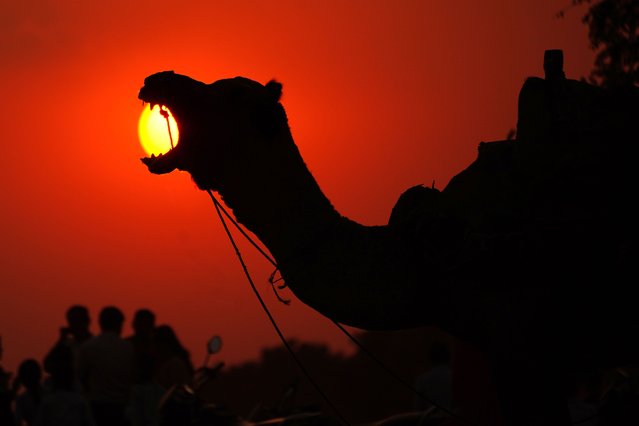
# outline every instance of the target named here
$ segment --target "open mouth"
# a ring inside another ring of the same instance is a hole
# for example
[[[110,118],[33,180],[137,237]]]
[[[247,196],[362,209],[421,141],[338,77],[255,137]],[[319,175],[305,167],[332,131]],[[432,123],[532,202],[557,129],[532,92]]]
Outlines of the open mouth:
[[[138,94],[138,98],[145,104],[149,104],[149,107],[160,106],[161,109],[169,109],[176,122],[180,141],[162,155],[153,155],[141,159],[151,173],[158,174],[168,173],[176,169],[188,171],[189,166],[193,158],[192,136],[192,132],[187,129],[193,129],[193,105],[197,105],[202,93],[206,91],[207,85],[184,75],[178,74],[172,71],[162,71],[150,75],[145,78],[144,83]]]
[[[178,145],[171,143],[171,147],[168,152],[163,154],[161,153],[157,155],[153,154],[149,157],[140,158],[141,160],[147,167],[150,172],[156,174],[163,174],[171,172],[179,166]],[[166,103],[155,100],[143,87],[140,91],[138,98],[142,100],[143,106],[149,105],[151,110],[157,106],[160,106],[160,112],[168,121],[168,107]],[[170,132],[170,128],[167,125],[167,132]]]

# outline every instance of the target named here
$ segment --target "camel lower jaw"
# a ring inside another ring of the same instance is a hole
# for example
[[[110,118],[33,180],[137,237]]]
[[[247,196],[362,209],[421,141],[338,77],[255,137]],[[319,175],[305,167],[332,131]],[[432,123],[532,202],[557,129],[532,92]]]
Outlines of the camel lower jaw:
[[[170,157],[175,157],[174,153],[175,149],[174,149],[165,154],[161,154],[157,156],[153,155],[150,157],[145,157],[140,159],[142,163],[146,165],[149,171],[154,174],[164,174],[169,173],[176,169],[177,165],[175,159]]]

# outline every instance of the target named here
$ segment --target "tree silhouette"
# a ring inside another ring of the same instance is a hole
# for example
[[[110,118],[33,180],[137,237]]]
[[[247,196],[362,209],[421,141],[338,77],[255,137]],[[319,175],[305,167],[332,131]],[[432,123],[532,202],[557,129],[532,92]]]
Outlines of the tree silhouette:
[[[215,378],[203,387],[202,394],[204,398],[245,417],[249,416],[254,420],[263,420],[271,416],[291,414],[299,410],[320,410],[328,414],[334,413],[314,388],[299,371],[287,350],[282,345],[270,348],[264,348],[258,361],[248,362],[223,369]],[[327,345],[306,342],[290,341],[296,355],[322,390],[340,410],[349,421],[356,423],[371,422],[399,413],[413,410],[415,395],[387,373],[365,353],[358,349],[351,356],[332,352]],[[451,337],[435,327],[422,327],[414,329],[399,331],[358,332],[356,337],[360,343],[388,368],[408,383],[412,385],[419,374],[429,369],[428,349],[435,342],[452,342]]]
[[[639,85],[639,0],[572,0],[572,7],[587,3],[591,5],[581,21],[589,26],[589,40],[592,49],[597,52],[593,69],[589,77],[591,83],[607,87],[634,85]],[[565,9],[558,13],[559,17],[564,17]]]

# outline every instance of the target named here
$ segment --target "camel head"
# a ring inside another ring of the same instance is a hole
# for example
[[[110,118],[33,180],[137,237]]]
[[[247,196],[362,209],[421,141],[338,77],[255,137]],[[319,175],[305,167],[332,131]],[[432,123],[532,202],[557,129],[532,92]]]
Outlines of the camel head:
[[[284,111],[279,102],[282,87],[280,83],[272,81],[265,85],[242,77],[219,80],[211,84],[206,84],[172,71],[162,71],[146,77],[137,97],[146,103],[168,107],[177,122],[180,136],[179,144],[165,154],[141,159],[151,173],[158,174],[168,173],[176,169],[189,172],[198,188],[217,190],[225,182],[231,182],[255,164],[261,156],[261,151],[269,149],[269,144],[277,132],[288,127]]]

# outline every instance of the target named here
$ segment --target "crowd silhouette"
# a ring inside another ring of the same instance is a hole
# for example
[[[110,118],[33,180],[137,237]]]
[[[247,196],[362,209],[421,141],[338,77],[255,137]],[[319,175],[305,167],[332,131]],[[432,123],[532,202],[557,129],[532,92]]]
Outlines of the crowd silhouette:
[[[163,399],[181,385],[191,384],[197,373],[189,355],[171,325],[157,324],[155,313],[148,309],[137,309],[131,321],[133,334],[122,336],[126,316],[116,306],[105,306],[98,312],[98,334],[91,333],[91,317],[86,307],[74,304],[66,312],[67,325],[60,328],[58,338],[40,362],[35,358],[26,358],[19,364],[15,376],[0,367],[0,426],[86,425],[93,426],[162,426],[173,423],[161,408]],[[358,336],[359,341],[404,378],[413,377],[415,388],[425,399],[409,392],[377,369],[363,352],[359,351],[350,356],[332,353],[327,346],[291,343],[301,361],[312,371],[319,385],[334,399],[346,406],[344,414],[352,421],[363,423],[391,417],[398,413],[430,412],[432,417],[454,421],[456,415],[475,424],[497,426],[503,424],[494,384],[490,378],[486,361],[475,348],[437,330],[428,328],[397,332],[364,332]],[[303,381],[284,348],[264,349],[260,361],[234,366],[217,373],[215,383],[204,390],[207,399],[250,421],[266,420],[305,409],[330,413],[331,411],[307,382]],[[626,424],[623,419],[636,419],[638,370],[616,370],[612,371],[586,371],[574,380],[575,385],[569,404],[573,420],[581,421],[585,426]],[[455,414],[452,418],[444,411],[432,409],[441,407]],[[0,360],[2,353],[2,343],[0,339]]]
[[[172,327],[166,324],[156,325],[155,313],[145,308],[136,311],[131,322],[133,333],[127,337],[122,335],[126,317],[117,306],[104,306],[98,314],[99,333],[91,333],[91,316],[86,306],[72,305],[66,312],[66,325],[60,328],[58,339],[40,362],[34,358],[28,358],[21,362],[14,380],[11,374],[0,367],[0,426],[46,426],[51,425],[80,426],[157,426],[161,424],[160,400],[170,388],[190,382],[194,373],[189,352],[184,348]],[[0,339],[0,358],[3,344]]]
[[[126,321],[124,313],[116,306],[104,306],[97,315],[97,333],[91,332],[92,318],[86,306],[72,305],[66,312],[66,324],[60,328],[57,339],[41,360],[29,357],[20,363],[13,381],[10,373],[0,370],[0,426],[86,425],[93,426],[164,426],[167,414],[160,409],[163,398],[179,385],[191,383],[196,373],[191,357],[170,325],[157,323],[155,313],[148,309],[137,309],[131,320],[132,334],[125,336],[122,331]],[[300,377],[289,357],[281,348],[264,351],[265,358],[258,363],[247,363],[219,373],[214,386],[206,390],[209,397],[238,415],[248,418],[251,411],[260,405],[261,411],[254,415],[254,420],[293,413],[301,407],[331,412]],[[339,376],[352,384],[352,391],[361,396],[348,413],[351,419],[369,420],[412,409],[411,396],[398,391],[390,378],[370,376],[371,364],[361,352],[349,357],[331,353],[327,346],[299,345],[292,343],[303,362],[315,369],[335,372],[319,379],[336,399],[345,399],[339,389],[345,390]],[[416,377],[425,367],[436,368],[438,362],[447,363],[447,359],[420,359],[434,343],[431,337],[423,338],[420,332],[387,334],[364,333],[362,340],[390,363],[396,365],[396,357],[404,359],[401,375]],[[433,347],[431,352],[448,350],[440,344]],[[366,393],[366,388],[374,392],[379,400],[372,404],[372,393]],[[379,387],[390,389],[391,394],[379,391]],[[436,385],[429,389],[437,392]]]

